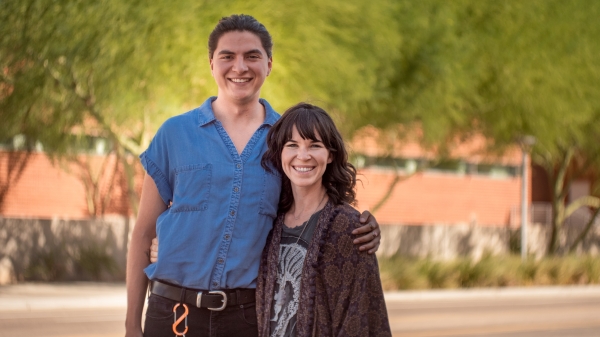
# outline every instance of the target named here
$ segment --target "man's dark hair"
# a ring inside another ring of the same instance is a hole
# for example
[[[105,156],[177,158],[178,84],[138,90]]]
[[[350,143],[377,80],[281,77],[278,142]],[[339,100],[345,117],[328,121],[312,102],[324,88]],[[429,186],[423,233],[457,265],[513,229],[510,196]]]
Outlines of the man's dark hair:
[[[322,182],[331,201],[335,204],[350,203],[355,204],[356,170],[352,164],[348,162],[348,155],[342,137],[331,118],[322,108],[306,103],[300,103],[288,109],[269,131],[267,137],[267,150],[263,156],[261,164],[265,170],[271,172],[275,171],[282,175],[282,188],[279,206],[279,212],[285,212],[290,209],[294,201],[291,186],[291,181],[284,173],[281,161],[281,154],[284,146],[292,137],[292,132],[294,125],[303,139],[310,139],[314,141],[321,141],[329,151],[333,161],[328,164],[322,178]],[[317,133],[321,139],[317,139]]]
[[[263,24],[259,23],[253,16],[242,14],[237,15],[232,15],[228,17],[223,17],[218,23],[211,33],[208,41],[209,59],[212,59],[220,38],[226,33],[233,31],[241,31],[239,32],[247,31],[256,35],[261,41],[262,47],[266,50],[268,58],[272,58],[272,50],[273,44],[271,36]]]

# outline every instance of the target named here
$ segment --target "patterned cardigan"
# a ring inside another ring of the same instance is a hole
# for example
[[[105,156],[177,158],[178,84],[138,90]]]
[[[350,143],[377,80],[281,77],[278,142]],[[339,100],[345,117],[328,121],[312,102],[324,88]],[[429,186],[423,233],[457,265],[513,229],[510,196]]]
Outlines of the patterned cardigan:
[[[307,252],[302,273],[300,296],[297,314],[296,337],[318,336],[391,336],[387,313],[381,285],[376,257],[360,251],[353,243],[352,230],[359,226],[359,213],[349,205],[334,205],[329,201],[321,213]],[[284,215],[280,214],[276,220],[274,227],[267,239],[261,262],[257,284],[257,312],[259,336],[269,337],[270,327],[270,315],[277,275],[279,251]]]

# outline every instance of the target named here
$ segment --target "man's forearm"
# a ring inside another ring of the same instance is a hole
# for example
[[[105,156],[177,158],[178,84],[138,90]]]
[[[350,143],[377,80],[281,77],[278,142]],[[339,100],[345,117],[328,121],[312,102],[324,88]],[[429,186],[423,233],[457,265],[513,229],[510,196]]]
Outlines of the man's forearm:
[[[128,253],[126,281],[127,293],[127,304],[126,325],[127,331],[141,331],[141,320],[143,308],[148,282],[147,278],[143,270],[150,263],[145,252],[151,244],[151,238],[147,238],[143,235],[133,232],[130,248]]]

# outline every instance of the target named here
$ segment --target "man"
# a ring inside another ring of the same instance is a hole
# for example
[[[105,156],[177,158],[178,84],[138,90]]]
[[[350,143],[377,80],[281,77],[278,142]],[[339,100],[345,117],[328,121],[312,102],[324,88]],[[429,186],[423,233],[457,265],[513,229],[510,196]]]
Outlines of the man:
[[[260,90],[272,67],[272,40],[266,28],[249,15],[233,15],[220,21],[209,37],[209,57],[211,70],[218,87],[218,96],[210,98],[199,108],[169,119],[162,125],[149,147],[140,157],[147,174],[144,179],[138,218],[133,231],[128,257],[127,274],[128,303],[125,336],[142,336],[141,318],[148,279],[152,280],[144,336],[184,335],[189,336],[257,336],[254,292],[261,254],[276,214],[281,186],[281,178],[265,171],[259,164],[266,147],[265,139],[268,131],[279,116],[265,100],[260,99]],[[358,229],[355,234],[370,233],[354,241],[373,252],[379,244],[379,230],[374,218],[369,224]],[[158,262],[149,266],[147,250],[156,235],[161,245]],[[175,312],[179,323],[173,324]]]

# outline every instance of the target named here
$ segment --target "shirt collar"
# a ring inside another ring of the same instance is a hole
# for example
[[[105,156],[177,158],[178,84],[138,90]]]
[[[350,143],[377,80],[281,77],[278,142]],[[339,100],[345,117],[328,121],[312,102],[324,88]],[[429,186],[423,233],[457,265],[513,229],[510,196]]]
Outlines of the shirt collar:
[[[213,96],[209,98],[198,108],[199,126],[203,126],[212,122],[216,120],[214,113],[212,109],[212,102],[218,98]],[[267,125],[272,126],[280,117],[278,113],[273,110],[273,109],[267,101],[263,99],[259,99],[259,101],[265,108],[266,113],[265,118],[263,125]]]

